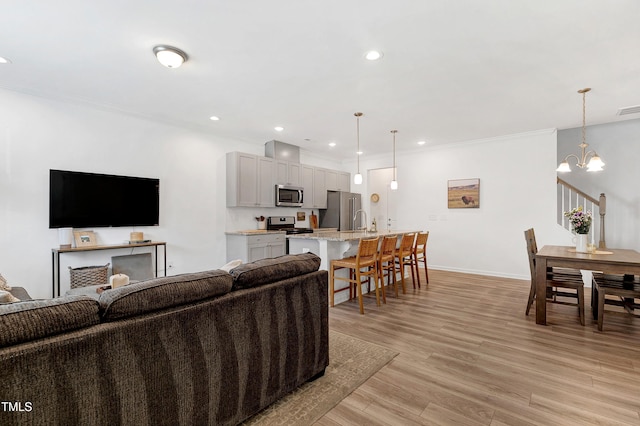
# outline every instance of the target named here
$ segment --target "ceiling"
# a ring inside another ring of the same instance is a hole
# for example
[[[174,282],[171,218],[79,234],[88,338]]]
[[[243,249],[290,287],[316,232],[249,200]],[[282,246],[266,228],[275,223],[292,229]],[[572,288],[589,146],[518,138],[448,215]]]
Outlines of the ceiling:
[[[617,109],[640,104],[640,3],[636,0],[520,0],[395,1],[381,0],[270,0],[187,0],[36,1],[4,0],[0,21],[0,54],[13,62],[0,65],[0,87],[39,96],[91,105],[262,145],[274,138],[338,160],[356,155],[356,111],[362,112],[360,138],[363,155],[391,154],[392,140],[390,130],[397,129],[397,151],[420,149],[416,142],[426,140],[424,147],[551,128],[570,128],[582,125],[582,99],[577,89],[593,87],[587,98],[587,125],[640,117],[638,113],[618,118]],[[151,50],[157,44],[173,45],[187,52],[189,59],[181,68],[169,69],[158,64]],[[370,49],[382,50],[384,57],[377,61],[367,61],[363,55]],[[208,119],[212,114],[221,118],[215,122]],[[275,126],[285,127],[282,132],[273,131]]]

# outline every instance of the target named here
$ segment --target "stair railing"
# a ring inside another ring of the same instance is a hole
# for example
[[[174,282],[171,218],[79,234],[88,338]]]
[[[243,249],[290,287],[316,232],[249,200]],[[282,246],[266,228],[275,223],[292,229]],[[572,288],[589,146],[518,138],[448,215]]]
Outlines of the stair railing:
[[[589,240],[594,243],[596,233],[599,232],[599,239],[598,248],[606,248],[605,229],[606,201],[605,193],[601,193],[598,200],[590,196],[562,179],[557,178],[558,201],[558,217],[557,215],[558,224],[562,226],[567,230],[572,231],[570,221],[564,216],[564,212],[582,205],[585,210],[590,210],[594,217],[589,234]],[[599,215],[600,221],[595,220],[596,214]]]

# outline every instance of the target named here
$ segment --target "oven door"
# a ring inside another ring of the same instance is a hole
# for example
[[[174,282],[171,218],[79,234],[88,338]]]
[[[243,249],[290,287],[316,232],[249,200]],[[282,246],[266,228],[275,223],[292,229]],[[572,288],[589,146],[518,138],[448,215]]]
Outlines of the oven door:
[[[280,207],[301,207],[303,203],[303,188],[283,185],[275,185],[276,202],[275,206]]]

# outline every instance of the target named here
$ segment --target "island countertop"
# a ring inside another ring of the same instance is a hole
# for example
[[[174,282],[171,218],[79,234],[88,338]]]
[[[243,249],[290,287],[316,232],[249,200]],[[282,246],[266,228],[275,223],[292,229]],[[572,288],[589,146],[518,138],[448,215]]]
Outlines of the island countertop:
[[[376,232],[360,231],[325,231],[310,233],[287,235],[287,239],[315,240],[338,241],[350,241],[380,237],[398,235],[414,232],[418,232],[419,231],[397,230],[381,230]]]

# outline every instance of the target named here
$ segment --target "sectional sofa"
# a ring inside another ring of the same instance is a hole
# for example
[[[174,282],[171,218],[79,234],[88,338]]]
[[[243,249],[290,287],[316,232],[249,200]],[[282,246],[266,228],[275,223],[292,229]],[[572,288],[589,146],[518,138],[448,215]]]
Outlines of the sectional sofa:
[[[215,270],[154,279],[103,292],[97,301],[89,296],[73,296],[0,305],[0,425],[225,425],[238,424],[306,382],[323,374],[328,362],[328,318],[327,271],[318,271],[320,259],[312,253],[289,255],[242,265],[230,271]]]

